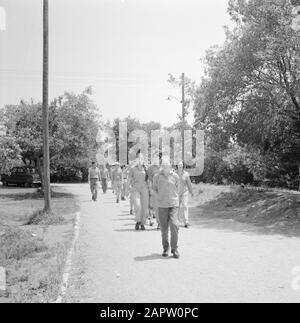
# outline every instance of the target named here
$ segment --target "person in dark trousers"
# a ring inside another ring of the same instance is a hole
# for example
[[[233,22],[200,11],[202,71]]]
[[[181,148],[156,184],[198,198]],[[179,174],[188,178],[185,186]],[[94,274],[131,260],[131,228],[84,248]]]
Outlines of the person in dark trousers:
[[[153,183],[153,187],[157,194],[157,198],[158,210],[159,221],[161,228],[163,251],[162,257],[168,257],[170,248],[169,237],[169,229],[171,232],[171,252],[176,259],[180,258],[180,255],[178,251],[178,245],[179,223],[178,215],[179,201],[179,193],[180,181],[179,177],[173,170],[171,166],[170,159],[167,157],[163,157],[162,161],[161,170],[154,178]]]

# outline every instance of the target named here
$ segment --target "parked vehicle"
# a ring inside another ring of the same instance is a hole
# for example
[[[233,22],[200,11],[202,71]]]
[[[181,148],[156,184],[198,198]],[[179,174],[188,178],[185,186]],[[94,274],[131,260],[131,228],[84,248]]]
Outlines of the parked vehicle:
[[[11,170],[10,175],[2,174],[1,177],[1,182],[2,182],[4,186],[13,185],[15,185],[25,187],[32,187],[41,186],[41,180],[39,175],[36,169],[32,167],[26,166],[22,167],[16,167]]]
[[[55,171],[53,170],[51,171],[50,178],[52,183],[79,183],[83,181],[83,174],[80,170],[72,168],[62,168],[60,169]]]

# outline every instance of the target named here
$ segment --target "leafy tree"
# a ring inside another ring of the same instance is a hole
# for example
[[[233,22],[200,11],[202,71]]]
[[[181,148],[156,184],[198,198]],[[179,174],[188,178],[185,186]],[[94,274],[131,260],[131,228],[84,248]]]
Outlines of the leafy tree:
[[[137,119],[130,116],[129,116],[123,119],[118,118],[114,120],[112,126],[109,123],[106,125],[109,129],[110,127],[112,128],[115,135],[116,141],[116,148],[117,160],[119,157],[119,143],[120,139],[119,134],[119,126],[120,122],[126,122],[127,124],[127,137],[126,139],[128,144],[127,149],[128,159],[132,158],[131,154],[135,153],[132,150],[133,146],[134,146],[139,142],[129,142],[128,140],[131,133],[136,130],[144,130],[148,137],[148,143],[149,151],[150,153],[151,145],[150,147],[151,139],[151,131],[161,129],[161,124],[157,122],[151,121],[147,123],[142,123]]]
[[[78,95],[68,92],[52,101],[49,107],[50,159],[51,157],[51,168],[55,170],[60,167],[71,166],[78,168],[86,166],[87,168],[88,160],[96,149],[96,137],[100,126],[100,122],[96,107],[93,103],[90,97],[91,89],[89,88]],[[8,135],[14,139],[21,150],[21,155],[24,162],[37,166],[42,177],[43,144],[42,127],[42,107],[41,103],[28,103],[22,100],[19,105],[10,105],[6,106],[3,112],[5,117],[5,125],[8,131]]]
[[[230,0],[228,11],[236,27],[231,31],[226,28],[226,41],[221,48],[215,47],[208,51],[205,59],[206,67],[206,74],[196,92],[195,106],[196,123],[204,126],[210,139],[210,145],[218,152],[228,149],[232,141],[253,154],[253,163],[258,154],[263,163],[268,163],[265,172],[261,174],[261,181],[277,171],[278,167],[294,174],[300,163],[300,75],[300,34],[292,28],[292,6],[289,0]]]
[[[19,166],[22,164],[21,155],[21,150],[16,141],[14,137],[4,136],[0,136],[0,173],[3,174],[7,173],[15,166]]]
[[[12,167],[20,165],[22,162],[20,152],[21,154],[21,152],[20,148],[15,139],[7,134],[7,130],[5,126],[5,122],[3,110],[2,108],[0,111],[0,121],[1,119],[0,128],[0,174],[8,173],[9,171]]]

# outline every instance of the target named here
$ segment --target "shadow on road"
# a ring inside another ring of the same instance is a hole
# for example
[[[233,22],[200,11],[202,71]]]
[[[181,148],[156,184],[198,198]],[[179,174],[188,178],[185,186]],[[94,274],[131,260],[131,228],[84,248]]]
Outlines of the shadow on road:
[[[148,261],[159,260],[166,260],[171,259],[170,257],[168,258],[161,257],[163,256],[159,254],[152,254],[152,255],[136,257],[133,259],[138,262]]]
[[[32,192],[26,192],[25,189],[21,192],[20,190],[15,191],[15,193],[12,189],[11,193],[1,194],[0,195],[0,199],[10,199],[14,201],[19,201],[31,199],[37,200],[42,199],[44,198],[42,193],[38,191]],[[73,198],[73,194],[69,193],[63,192],[52,191],[51,196],[53,199],[68,198]]]
[[[132,225],[133,229],[117,229],[113,231],[118,232],[130,232],[143,233],[157,231],[156,229],[147,229],[143,231],[141,230],[135,230],[135,226],[134,224]]]

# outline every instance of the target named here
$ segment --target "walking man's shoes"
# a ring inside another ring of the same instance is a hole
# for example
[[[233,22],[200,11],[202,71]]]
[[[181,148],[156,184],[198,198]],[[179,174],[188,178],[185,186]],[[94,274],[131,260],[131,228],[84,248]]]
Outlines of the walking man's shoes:
[[[187,223],[185,226],[185,228],[188,228],[186,229],[190,228],[190,224]]]
[[[162,257],[166,257],[165,258],[169,256],[169,250],[164,250],[162,256]]]
[[[140,228],[140,223],[138,223],[140,222],[136,223],[135,229],[137,232]]]
[[[146,230],[144,225],[141,225],[141,230],[144,231]]]
[[[175,259],[179,259],[180,257],[180,255],[178,251],[172,251],[173,256]]]

